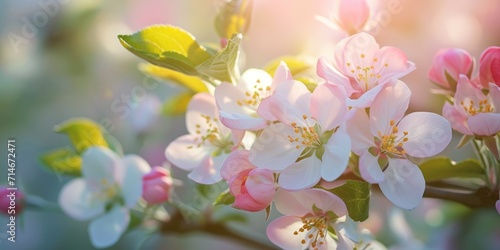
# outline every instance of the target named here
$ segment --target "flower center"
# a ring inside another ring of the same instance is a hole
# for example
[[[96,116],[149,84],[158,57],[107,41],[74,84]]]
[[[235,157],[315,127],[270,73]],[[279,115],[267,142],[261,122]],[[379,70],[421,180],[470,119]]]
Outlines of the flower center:
[[[204,126],[201,124],[195,124],[196,130],[195,132],[197,136],[194,139],[195,142],[198,142],[196,147],[200,147],[205,143],[209,143],[224,151],[229,148],[230,149],[233,144],[230,135],[225,135],[227,136],[222,135],[216,123],[218,120],[218,118],[212,117],[201,113],[201,117],[205,120]],[[186,147],[189,149],[193,148],[193,146]]]
[[[298,149],[302,147],[306,148],[310,147],[315,148],[321,147],[322,144],[319,136],[317,126],[311,126],[308,124],[305,126],[301,126],[297,125],[294,121],[291,125],[294,130],[294,134],[287,136],[291,143],[296,143],[295,147]],[[302,118],[307,122],[308,115],[303,115]]]
[[[327,229],[328,231],[329,219],[325,216],[309,216],[307,215],[303,217],[302,216],[301,220],[303,224],[298,230],[294,232],[294,235],[298,235],[300,231],[301,233],[305,232],[305,237],[300,242],[305,245],[308,241],[313,250],[319,249],[320,246],[325,244],[326,240],[325,239],[328,234]]]
[[[476,105],[473,100],[468,99],[460,101],[460,104],[464,110],[468,113],[469,116],[473,116],[480,113],[490,113],[495,111],[494,106],[486,99],[482,100],[481,99],[477,105]]]
[[[358,65],[348,62],[346,64],[352,74],[352,76],[356,79],[358,83],[360,88],[365,92],[372,88],[377,84],[378,80],[381,76],[381,73],[387,68],[389,64],[385,63],[382,69],[378,68],[378,58],[375,57],[371,60],[367,58],[364,53],[360,55],[361,60]]]
[[[261,102],[262,98],[266,97],[270,95],[271,87],[269,86],[262,86],[260,79],[259,80],[258,78],[253,86],[253,91],[246,91],[245,94],[245,98],[236,101],[239,106],[243,106],[256,110]]]
[[[408,141],[407,135],[410,134],[406,131],[403,132],[403,137],[398,138],[399,134],[398,126],[395,126],[395,121],[391,119],[390,123],[391,129],[391,133],[387,135],[383,135],[380,131],[378,133],[380,141],[379,142],[379,148],[381,153],[385,154],[389,154],[398,156],[402,156],[406,154],[405,150],[403,148],[404,142]]]

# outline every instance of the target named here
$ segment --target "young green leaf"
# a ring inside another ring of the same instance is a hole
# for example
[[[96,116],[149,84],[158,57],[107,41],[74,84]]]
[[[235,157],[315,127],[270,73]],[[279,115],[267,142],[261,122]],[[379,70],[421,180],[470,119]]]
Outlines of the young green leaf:
[[[426,181],[426,182],[430,182],[444,179],[449,178],[459,177],[464,178],[482,178],[485,176],[485,172],[477,160],[471,159],[467,159],[461,162],[457,163],[448,158],[442,157],[438,157],[427,160],[418,166],[422,172]]]
[[[74,118],[66,121],[54,127],[55,132],[60,133],[66,134],[69,138],[73,146],[79,155],[89,147],[94,146],[99,146],[108,147],[106,140],[103,135],[103,128],[97,123],[89,119],[83,118]]]
[[[165,80],[178,85],[186,88],[196,93],[201,92],[208,92],[208,89],[201,79],[197,77],[184,74],[167,68],[163,68],[152,64],[144,63],[139,64],[139,69],[145,73],[161,80]]]
[[[225,191],[218,196],[213,204],[213,206],[220,205],[231,205],[234,203],[235,199],[235,197],[230,193],[229,189]]]
[[[217,32],[220,37],[225,38],[231,38],[235,34],[239,33],[244,34],[248,29],[250,24],[252,9],[252,0],[231,0],[226,2],[225,2],[223,7],[219,11],[215,19],[215,27]]]
[[[360,181],[352,180],[347,180],[344,184],[338,187],[328,190],[338,196],[345,202],[348,210],[349,216],[355,221],[363,221],[367,219],[369,214],[370,183]]]
[[[81,157],[77,154],[71,149],[67,148],[62,148],[50,152],[43,155],[40,158],[41,161],[46,168],[56,173],[71,175],[76,176],[81,176]]]

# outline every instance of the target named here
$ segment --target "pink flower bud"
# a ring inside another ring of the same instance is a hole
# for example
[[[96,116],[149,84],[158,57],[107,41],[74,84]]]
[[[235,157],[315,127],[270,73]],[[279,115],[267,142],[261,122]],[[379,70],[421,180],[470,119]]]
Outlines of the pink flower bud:
[[[484,88],[488,88],[488,85],[490,82],[500,86],[500,47],[495,46],[491,46],[484,51],[483,52],[480,58],[479,65],[479,78],[481,83]]]
[[[441,87],[441,88],[455,92],[457,83],[460,75],[462,74],[470,78],[473,70],[474,62],[474,58],[466,51],[462,49],[458,48],[445,48],[439,50],[435,55],[433,61],[432,66],[428,74],[429,79],[434,83]]]
[[[4,186],[0,186],[0,212],[10,216],[14,216],[18,214],[23,210],[24,206],[25,198],[23,193],[19,190],[9,190]]]
[[[229,182],[230,191],[235,197],[234,207],[240,209],[253,212],[259,211],[265,209],[271,203],[275,193],[274,177],[273,172],[267,169],[259,169],[255,168],[253,169],[246,169],[233,176]]]
[[[157,166],[152,168],[151,172],[143,176],[143,193],[142,195],[146,202],[150,204],[159,204],[168,200],[169,198],[170,190],[173,185],[173,181],[170,174],[169,170],[162,167]]]
[[[369,8],[365,0],[340,0],[338,8],[337,20],[338,26],[351,35],[358,33],[365,25],[368,19],[370,13]]]

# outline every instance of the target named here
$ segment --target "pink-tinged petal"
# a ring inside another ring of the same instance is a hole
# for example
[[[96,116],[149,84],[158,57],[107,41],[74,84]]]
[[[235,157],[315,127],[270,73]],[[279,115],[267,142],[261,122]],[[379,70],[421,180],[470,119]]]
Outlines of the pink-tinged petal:
[[[294,163],[302,152],[302,149],[297,149],[295,144],[291,143],[287,137],[287,135],[294,135],[294,131],[293,128],[280,123],[272,125],[265,129],[263,131],[257,138],[250,150],[249,161],[257,167],[273,170],[282,170]]]
[[[290,216],[282,216],[270,222],[266,229],[266,233],[268,237],[272,242],[278,246],[283,249],[294,249],[301,250],[305,249],[309,246],[301,243],[302,239],[306,239],[306,235],[307,231],[303,232],[298,232],[298,234],[294,236],[294,232],[303,226],[301,218]]]
[[[300,191],[289,191],[282,189],[278,189],[275,196],[274,202],[277,210],[283,214],[297,216],[301,217],[309,213],[313,213],[312,208],[315,206],[324,212],[328,211],[332,211],[340,217],[347,214],[347,208],[344,201],[337,196],[325,190],[313,188]]]
[[[233,205],[232,206],[238,209],[239,209],[251,212],[257,212],[262,210],[269,206],[270,203],[266,204],[261,203],[255,200],[250,194],[246,193],[247,194],[241,194],[235,195],[235,201]]]
[[[487,136],[492,136],[500,132],[500,113],[479,113],[479,114],[469,117],[468,122],[468,126],[471,132],[476,135]]]
[[[370,148],[375,146],[374,138],[370,130],[370,122],[367,114],[364,109],[356,109],[354,115],[351,119],[347,121],[347,131],[352,141],[352,151],[358,155],[362,155],[364,153]]]
[[[87,220],[92,218],[100,214],[104,213],[105,209],[106,201],[99,199],[94,194],[87,185],[86,181],[82,178],[75,178],[66,184],[62,189],[59,195],[58,200],[60,206],[63,211],[69,216],[74,219],[79,220]]]
[[[489,95],[490,97],[494,107],[495,107],[495,111],[496,113],[500,113],[500,86],[498,86],[492,83],[490,83],[489,86]]]
[[[130,219],[129,211],[122,207],[118,206],[114,206],[109,212],[102,216],[92,221],[89,225],[88,229],[91,242],[94,247],[99,248],[105,248],[111,246],[117,242],[125,231],[127,229]]]
[[[369,152],[365,152],[360,156],[359,161],[359,170],[362,178],[371,183],[379,183],[383,181],[384,181],[384,174],[382,171],[381,167],[378,162],[378,157],[374,156],[370,153]]]
[[[380,84],[370,89],[360,96],[359,98],[355,99],[347,99],[346,104],[351,107],[360,108],[367,108],[371,107],[374,100],[380,92],[381,91],[383,90],[387,83],[390,83],[390,81],[387,81],[386,84]]]
[[[402,137],[401,133],[408,132],[406,136],[408,140],[404,142],[403,147],[407,154],[412,156],[421,158],[433,156],[444,150],[450,143],[452,137],[451,124],[444,118],[434,113],[426,112],[415,112],[404,117],[398,125],[400,139]]]
[[[324,146],[324,153],[322,157],[321,176],[324,180],[328,181],[332,181],[338,178],[345,170],[348,164],[351,150],[351,140],[349,136],[345,130],[345,125],[340,127],[332,136],[329,140]]]
[[[346,101],[345,103],[346,97],[343,89],[334,85],[328,84],[322,84],[318,85],[312,94],[310,102],[310,107],[311,115],[315,118],[321,127],[322,130],[325,131],[333,129],[345,120],[345,116],[347,112]]]
[[[385,180],[379,184],[382,191],[387,198],[396,205],[405,209],[412,209],[418,206],[423,196],[425,188],[425,180],[422,173],[418,167],[406,159],[393,159],[389,158],[389,165],[384,172],[385,176]]]
[[[372,59],[375,54],[380,48],[374,37],[367,33],[363,32],[351,36],[340,41],[336,45],[334,54],[335,62],[337,68],[343,75],[350,76],[355,78],[358,77],[352,74],[350,66],[348,66],[348,62],[351,65],[362,66],[364,65],[363,58],[361,58],[361,54],[366,55],[363,57]]]
[[[267,169],[253,169],[249,174],[245,184],[248,192],[254,199],[260,203],[269,205],[272,201],[275,194],[275,189],[276,189],[274,180],[274,176],[273,172]]]
[[[244,170],[250,169],[254,169],[256,167],[251,163],[250,163],[248,159],[249,155],[249,151],[247,150],[237,150],[230,153],[227,158],[224,162],[221,169],[221,177],[226,180],[229,181],[232,177],[237,175]]]
[[[257,110],[257,114],[262,118],[268,121],[274,121],[278,120],[278,118],[274,116],[272,111],[271,110],[272,106],[271,105],[272,101],[271,99],[272,95],[261,100],[261,102]]]
[[[460,103],[464,100],[466,105],[471,101],[477,104],[477,103],[487,98],[483,93],[480,88],[475,85],[471,80],[464,75],[461,75],[457,84],[457,89],[455,95],[455,107],[459,110],[465,115],[466,114],[463,108]]]
[[[393,120],[396,124],[403,117],[408,107],[410,100],[411,92],[404,82],[400,81],[386,84],[384,88],[382,89],[373,102],[370,111],[370,119],[371,131],[374,136],[378,136],[378,131],[385,135],[390,133],[392,128],[389,121]]]
[[[495,83],[496,85],[500,85],[500,47],[496,46],[492,46],[488,48],[481,54],[479,66],[479,76],[482,86],[487,87],[489,83]]]
[[[351,96],[356,90],[353,89],[350,83],[350,81],[347,77],[343,75],[329,63],[327,58],[326,57],[322,57],[318,59],[317,66],[317,75],[326,80],[326,82],[335,85],[339,86],[344,88],[347,96]]]
[[[281,61],[274,74],[273,81],[272,79],[271,91],[274,91],[279,84],[284,81],[291,80],[293,79],[291,72],[288,67],[286,63],[283,61]]]
[[[313,155],[300,161],[293,164],[282,171],[280,175],[278,180],[279,186],[285,189],[290,190],[300,190],[310,188],[317,184],[321,180],[321,175],[322,161]]]
[[[266,87],[271,86],[271,85],[273,81],[272,77],[265,71],[260,69],[252,68],[250,68],[245,71],[242,75],[241,79],[237,84],[237,86],[241,89],[248,91],[249,93],[253,93],[259,88],[265,89]]]
[[[374,56],[380,60],[380,65],[384,67],[383,71],[380,74],[381,76],[379,80],[380,83],[383,83],[392,78],[400,78],[406,75],[412,71],[416,68],[414,63],[407,60],[405,53],[401,50],[397,48],[389,46],[385,46],[380,49]]]
[[[238,130],[259,130],[264,128],[267,126],[267,122],[265,119],[258,117],[253,117],[245,114],[233,113],[227,113],[221,109],[220,114],[220,120],[222,124],[228,128]]]
[[[340,0],[338,8],[338,17],[337,22],[340,27],[349,34],[354,34],[361,30],[367,21],[370,14],[370,11],[366,2],[366,0]]]
[[[207,145],[202,143],[199,147],[197,143],[201,143],[200,140],[195,140],[196,136],[190,135],[185,135],[176,139],[169,144],[166,149],[165,152],[166,159],[174,165],[184,170],[191,170],[196,168],[202,164],[210,155],[212,150]]]
[[[103,184],[112,184],[123,175],[123,170],[120,164],[120,159],[114,152],[107,148],[103,147],[90,147],[82,154],[82,173],[83,177],[87,182],[89,186],[92,190],[100,190]]]
[[[190,173],[188,175],[189,178],[194,181],[201,184],[208,184],[206,185],[214,184],[223,179],[220,174],[220,170],[224,162],[228,156],[228,154],[222,153],[222,154],[214,157],[214,156],[206,158],[204,162],[200,166],[196,168]]]
[[[444,119],[448,120],[451,125],[453,129],[465,135],[472,135],[472,133],[468,127],[467,122],[467,116],[457,110],[456,107],[448,103],[445,103],[443,107],[443,111],[442,111]]]
[[[121,184],[122,195],[124,199],[125,205],[126,207],[133,208],[142,195],[143,187],[143,176],[150,171],[151,167],[144,159],[136,155],[126,155],[122,160],[122,164],[125,169],[125,175],[122,183]]]
[[[302,126],[306,126],[303,115],[311,116],[309,109],[310,105],[311,93],[303,83],[298,81],[293,80],[284,82],[277,87],[270,99],[269,108],[273,116],[283,123],[289,125],[294,122]]]
[[[219,112],[215,101],[215,97],[208,93],[197,93],[191,100],[188,105],[186,116],[186,127],[189,133],[193,135],[197,135],[197,131],[207,131],[207,129],[211,128],[210,125],[214,126],[218,124]],[[210,118],[207,121],[207,116]],[[212,120],[216,118],[216,121]]]
[[[237,104],[239,100],[240,101],[245,100],[249,98],[245,95],[245,91],[230,83],[223,82],[217,86],[214,91],[214,94],[217,106],[220,110],[226,112],[224,113],[233,114],[233,113],[242,115],[244,114],[248,115],[255,111],[252,110],[245,106]]]

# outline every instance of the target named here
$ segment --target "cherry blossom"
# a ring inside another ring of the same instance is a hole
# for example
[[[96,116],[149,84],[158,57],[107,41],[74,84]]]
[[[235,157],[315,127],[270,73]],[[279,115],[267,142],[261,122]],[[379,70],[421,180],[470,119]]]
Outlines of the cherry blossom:
[[[187,176],[191,179],[202,184],[213,184],[221,180],[220,171],[222,165],[234,146],[239,144],[244,134],[238,133],[233,133],[220,122],[219,117],[219,112],[213,96],[207,93],[199,93],[193,97],[188,106],[186,116],[186,126],[189,133],[178,138],[169,144],[165,150],[165,154],[168,161],[180,168],[192,172]]]
[[[439,86],[444,89],[455,93],[457,83],[461,74],[467,75],[470,79],[474,66],[474,59],[466,50],[458,48],[443,48],[438,51],[435,55],[433,59],[432,66],[428,73],[428,76],[431,81]]]
[[[500,87],[493,83],[489,83],[489,94],[484,94],[480,88],[476,86],[465,76],[461,75],[457,86],[457,90],[454,97],[454,104],[446,103],[443,107],[443,116],[450,122],[453,129],[465,135],[470,135],[489,136],[494,135],[500,131]]]
[[[414,63],[408,61],[404,52],[397,48],[388,46],[380,48],[374,37],[366,33],[359,33],[342,40],[335,46],[334,60],[331,65],[325,57],[319,59],[318,64],[318,75],[324,79],[329,83],[341,86],[346,90],[347,94],[350,99],[347,105],[357,107],[369,107],[372,101],[385,85],[395,79],[401,78],[415,69]]]
[[[345,95],[342,89],[333,85],[327,84],[318,85],[312,94],[302,82],[291,80],[279,85],[269,100],[269,111],[282,123],[275,123],[264,129],[250,149],[250,162],[258,167],[280,172],[278,184],[285,189],[296,190],[312,187],[322,178],[328,181],[332,181],[339,177],[346,168],[349,158],[351,143],[344,126],[348,111],[345,102]]]
[[[421,201],[425,186],[425,181],[419,168],[407,158],[410,156],[423,158],[433,156],[441,152],[449,143],[451,139],[451,128],[449,122],[437,114],[426,112],[415,112],[404,116],[410,101],[410,89],[401,81],[395,83],[387,84],[373,101],[369,117],[363,109],[358,109],[355,115],[348,123],[348,131],[353,141],[352,148],[353,152],[359,156],[359,170],[362,177],[370,183],[378,183],[384,195],[397,206],[407,209],[415,208]]]
[[[291,192],[281,189],[277,191],[274,201],[277,210],[285,215],[276,219],[269,224],[266,230],[268,238],[275,244],[284,249],[330,249],[349,250],[354,249],[355,244],[358,240],[358,236],[353,227],[350,219],[347,218],[347,209],[345,203],[337,196],[327,191],[320,189],[309,189],[295,192]],[[337,240],[333,239],[329,231],[332,229],[337,236]]]
[[[91,241],[94,246],[98,248],[104,248],[112,245],[117,242],[120,237],[126,230],[130,221],[130,216],[129,209],[134,207],[141,197],[142,191],[142,176],[149,171],[150,167],[148,163],[140,157],[135,155],[128,155],[121,158],[108,148],[100,147],[90,147],[82,154],[82,177],[73,179],[64,186],[61,191],[59,197],[59,203],[63,211],[69,216],[78,220],[91,220],[88,229]]]
[[[271,204],[274,196],[276,187],[275,185],[273,172],[267,169],[261,169],[257,168],[248,161],[249,152],[246,150],[238,150],[231,153],[224,163],[221,170],[221,176],[228,181],[231,194],[235,197],[235,201],[233,207],[244,210],[253,212],[263,210]]]

